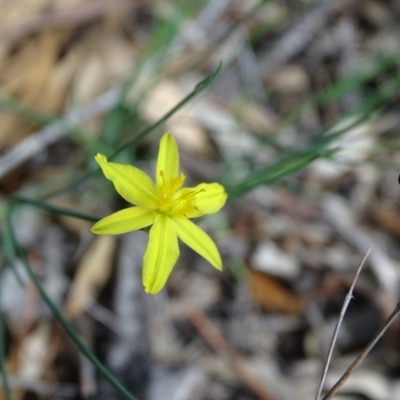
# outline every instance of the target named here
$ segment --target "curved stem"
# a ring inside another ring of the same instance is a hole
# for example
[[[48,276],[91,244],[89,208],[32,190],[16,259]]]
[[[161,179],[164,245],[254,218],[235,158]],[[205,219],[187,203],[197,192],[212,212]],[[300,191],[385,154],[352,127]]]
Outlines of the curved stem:
[[[383,326],[369,343],[362,351],[359,355],[348,368],[342,376],[323,398],[322,400],[330,400],[339,389],[344,384],[354,371],[361,363],[384,334],[389,327],[400,313],[400,302],[398,302],[390,316],[388,318]]]

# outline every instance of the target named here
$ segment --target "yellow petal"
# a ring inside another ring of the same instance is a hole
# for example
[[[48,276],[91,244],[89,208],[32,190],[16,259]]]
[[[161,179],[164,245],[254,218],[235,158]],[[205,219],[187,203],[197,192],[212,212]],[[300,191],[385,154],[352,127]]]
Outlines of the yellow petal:
[[[181,240],[213,265],[216,269],[222,270],[222,263],[220,255],[216,246],[212,239],[201,229],[191,221],[185,218],[174,218],[173,220],[175,225],[176,233]]]
[[[104,174],[108,180],[112,181],[117,192],[127,201],[132,204],[147,208],[155,208],[156,202],[156,191],[155,184],[147,174],[139,169],[133,166],[118,163],[108,162],[106,157],[101,154],[96,154],[95,159],[100,166]]]
[[[151,229],[150,228],[148,246],[144,256],[143,275],[143,284],[147,293],[154,294],[158,293],[164,286],[174,266],[179,255],[178,241],[174,224],[168,215],[158,214]]]
[[[203,183],[191,188],[185,188],[178,192],[178,196],[182,192],[184,193],[190,191],[197,193],[194,198],[195,198],[195,204],[196,208],[193,208],[190,213],[185,215],[189,218],[196,218],[206,214],[212,214],[218,212],[224,205],[227,199],[227,195],[223,186],[217,183],[211,183],[209,184]]]
[[[93,233],[102,235],[106,234],[107,235],[121,234],[140,229],[150,226],[154,221],[156,215],[157,215],[156,211],[139,207],[132,207],[130,208],[124,209],[108,216],[95,223],[91,230]]]
[[[161,138],[157,162],[156,173],[156,183],[159,187],[166,182],[168,182],[178,176],[179,170],[179,158],[178,147],[175,139],[170,133],[166,133]]]

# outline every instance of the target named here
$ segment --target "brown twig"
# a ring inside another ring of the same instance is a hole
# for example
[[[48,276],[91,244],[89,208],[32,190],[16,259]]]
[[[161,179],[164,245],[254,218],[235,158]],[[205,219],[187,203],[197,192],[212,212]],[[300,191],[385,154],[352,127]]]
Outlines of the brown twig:
[[[359,266],[353,280],[350,288],[343,304],[338,321],[337,321],[330,345],[323,372],[321,378],[316,397],[316,400],[319,400],[326,377],[332,356],[336,341],[337,341],[338,333],[347,309],[350,302],[353,297],[353,293],[355,285],[358,279],[360,273],[370,253],[370,249],[368,249]]]
[[[200,310],[192,306],[188,307],[188,315],[191,322],[205,341],[209,344],[212,349],[228,361],[237,375],[248,388],[262,400],[275,400],[275,397],[269,392],[261,381],[250,372],[245,362],[235,351],[223,337],[217,328],[207,316]]]
[[[369,343],[362,351],[359,355],[353,362],[342,376],[330,390],[325,395],[322,400],[330,400],[343,384],[344,384],[354,371],[361,363],[368,354],[390,326],[396,318],[400,313],[400,302],[398,302],[395,307],[393,311],[386,321],[383,326]]]
[[[0,157],[0,179],[2,178],[13,169],[37,154],[48,146],[54,143],[66,134],[70,128],[107,111],[115,105],[117,101],[120,88],[112,88],[99,96],[89,103],[75,108],[68,112],[62,119],[50,124],[41,130],[35,133],[16,145],[6,153]]]

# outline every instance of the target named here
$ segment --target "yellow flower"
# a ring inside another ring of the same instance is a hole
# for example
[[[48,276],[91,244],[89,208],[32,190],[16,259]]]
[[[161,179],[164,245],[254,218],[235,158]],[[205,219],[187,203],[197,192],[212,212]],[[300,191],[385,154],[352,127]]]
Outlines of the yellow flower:
[[[179,172],[179,157],[177,144],[173,136],[167,133],[161,139],[157,162],[155,182],[143,171],[133,166],[109,162],[104,155],[97,154],[95,159],[100,166],[106,178],[112,181],[117,192],[128,202],[135,206],[117,212],[100,220],[92,227],[91,231],[96,234],[121,234],[151,226],[149,233],[149,240],[143,261],[143,284],[147,293],[156,294],[163,288],[179,255],[178,238],[207,260],[217,269],[222,270],[222,262],[215,244],[207,234],[188,219],[218,212],[225,203],[227,195],[223,187],[217,183],[208,184],[204,183],[192,188],[182,188],[186,176]]]

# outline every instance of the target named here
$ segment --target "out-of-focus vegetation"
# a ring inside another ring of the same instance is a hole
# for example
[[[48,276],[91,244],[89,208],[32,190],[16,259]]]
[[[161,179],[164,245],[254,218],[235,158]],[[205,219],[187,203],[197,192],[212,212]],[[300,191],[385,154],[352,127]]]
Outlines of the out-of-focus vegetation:
[[[336,346],[337,353],[326,383],[327,390],[368,341],[396,303],[399,289],[400,229],[397,179],[400,159],[399,108],[400,5],[397,0],[339,1],[234,1],[34,0],[0,1],[0,209],[3,249],[0,287],[2,399],[126,398],[149,399],[313,399],[332,330],[353,274],[368,247],[372,251],[358,284]],[[145,294],[141,285],[141,259],[147,243],[146,231],[115,237],[94,238],[89,230],[94,220],[126,206],[100,175],[92,156],[99,152],[120,163],[134,164],[153,174],[158,138],[168,130],[178,139],[188,186],[205,180],[223,183],[229,195],[229,203],[219,215],[202,219],[199,224],[214,238],[223,256],[224,271],[219,273],[186,248],[164,291],[154,298]],[[341,391],[349,398],[383,399],[400,397],[398,327],[395,322],[372,354]]]

